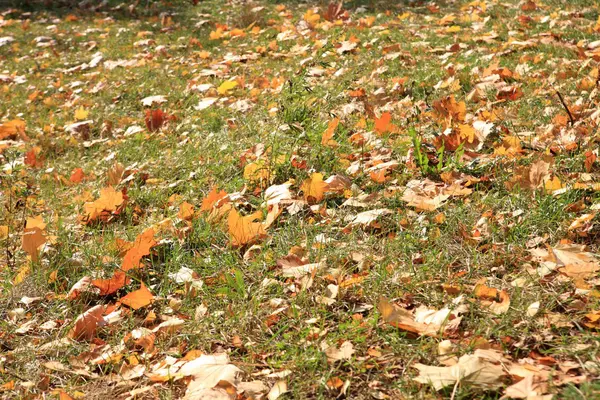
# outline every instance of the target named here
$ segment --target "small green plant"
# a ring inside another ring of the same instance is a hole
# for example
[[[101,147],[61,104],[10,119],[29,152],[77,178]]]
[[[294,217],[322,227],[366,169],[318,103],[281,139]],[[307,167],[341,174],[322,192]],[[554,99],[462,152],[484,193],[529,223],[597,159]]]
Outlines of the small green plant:
[[[424,175],[431,175],[436,176],[445,170],[461,166],[461,159],[464,153],[464,148],[462,142],[450,158],[446,153],[444,144],[436,151],[438,163],[432,164],[428,156],[422,149],[422,141],[420,136],[416,131],[414,127],[410,127],[408,131],[411,139],[414,151],[414,158],[417,165]]]
[[[247,296],[246,286],[243,273],[240,269],[235,269],[232,274],[226,274],[225,277],[226,282],[226,286],[219,290],[220,293],[227,296],[229,298],[246,298]]]

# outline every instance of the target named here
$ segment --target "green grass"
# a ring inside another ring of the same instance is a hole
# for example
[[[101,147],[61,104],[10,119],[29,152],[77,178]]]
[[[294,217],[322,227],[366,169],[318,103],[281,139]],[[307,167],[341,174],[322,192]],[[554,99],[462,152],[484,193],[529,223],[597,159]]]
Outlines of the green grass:
[[[506,189],[517,165],[529,165],[554,148],[546,144],[515,159],[490,157],[506,136],[532,131],[541,136],[554,116],[565,111],[546,83],[558,73],[573,72],[555,83],[571,106],[589,101],[576,85],[598,65],[593,59],[584,67],[572,43],[596,40],[597,5],[590,1],[565,2],[546,1],[542,9],[526,14],[540,20],[527,29],[518,24],[519,2],[488,3],[489,22],[477,33],[462,17],[467,2],[440,4],[441,12],[433,14],[420,4],[367,3],[361,15],[348,5],[353,20],[375,16],[374,28],[347,23],[288,41],[277,41],[278,28],[289,21],[297,26],[308,6],[286,2],[291,19],[278,12],[274,1],[252,3],[265,7],[254,14],[248,7],[208,0],[194,7],[186,2],[139,6],[134,16],[123,10],[104,13],[78,10],[32,8],[25,30],[20,20],[25,7],[5,16],[0,36],[13,36],[16,42],[0,47],[0,73],[27,77],[27,83],[0,83],[0,121],[24,118],[30,142],[11,142],[0,157],[4,166],[38,145],[45,159],[41,168],[21,167],[0,173],[3,210],[0,225],[11,227],[11,235],[2,241],[0,346],[1,383],[17,382],[7,397],[30,398],[58,388],[90,397],[119,391],[105,380],[120,369],[123,360],[100,366],[82,362],[95,379],[45,369],[43,363],[55,360],[74,367],[76,358],[95,349],[85,342],[42,353],[38,347],[65,336],[78,315],[94,305],[114,303],[144,282],[159,299],[151,306],[127,314],[118,324],[100,328],[97,337],[115,347],[150,313],[186,318],[183,330],[158,339],[149,366],[167,356],[181,357],[194,348],[207,353],[226,351],[251,381],[262,369],[289,370],[287,398],[335,398],[340,392],[326,386],[331,377],[351,381],[347,398],[366,399],[383,393],[390,398],[501,398],[503,390],[485,392],[465,384],[439,392],[411,380],[417,373],[412,364],[437,365],[438,338],[414,337],[384,323],[376,307],[381,296],[413,308],[422,305],[440,310],[457,296],[442,289],[446,283],[459,287],[469,304],[457,335],[451,337],[459,355],[471,352],[478,337],[518,361],[533,353],[597,367],[597,332],[581,325],[585,315],[600,307],[596,294],[579,295],[574,280],[531,276],[528,270],[538,265],[530,257],[528,241],[539,238],[552,247],[566,237],[598,254],[597,233],[579,238],[567,229],[573,220],[587,211],[573,207],[573,203],[598,204],[598,192],[574,189],[556,197],[539,190]],[[329,195],[320,213],[305,208],[294,216],[284,212],[272,226],[255,257],[244,258],[245,248],[233,248],[226,227],[198,215],[189,227],[176,217],[182,200],[198,208],[214,185],[230,193],[246,190],[235,206],[245,215],[265,210],[264,187],[293,180],[293,193],[314,172],[345,175],[350,162],[385,153],[400,163],[385,184],[375,183],[364,171],[352,176],[352,193],[380,194],[379,201],[364,208],[341,207],[346,195]],[[514,102],[498,103],[493,89],[481,103],[467,103],[467,113],[496,110],[498,132],[481,149],[476,163],[447,161],[441,169],[409,168],[405,157],[415,150],[407,130],[415,128],[426,152],[445,127],[432,117],[431,103],[450,94],[462,101],[479,81],[478,75],[495,61],[514,72],[518,64],[527,64],[532,70],[514,81],[525,95]],[[133,241],[143,230],[170,217],[175,228],[157,234],[158,243],[142,270],[130,272],[132,284],[107,297],[90,295],[73,302],[64,297],[73,284],[84,276],[109,277],[121,264],[116,238]],[[402,200],[402,190],[386,195],[386,189],[427,177],[440,183],[440,172],[463,172],[481,179],[470,196],[450,199],[438,211],[416,212]],[[374,130],[374,121],[366,111],[344,116],[334,135],[337,147],[322,146],[321,137],[329,122],[351,100],[346,91],[361,88],[367,93],[366,101],[380,114],[387,105],[400,132],[376,136],[384,152],[349,140],[354,133]],[[83,199],[94,200],[107,184],[107,172],[117,161],[132,175],[117,188],[127,188],[128,203],[122,215],[109,224],[82,225]],[[18,285],[14,278],[29,262],[20,247],[24,219],[42,214],[54,243]],[[310,289],[292,291],[293,280],[281,277],[275,263],[295,246],[302,246],[310,262],[326,261],[327,269],[317,274]],[[565,183],[574,184],[584,172],[585,151],[597,149],[597,126],[585,117],[585,146],[555,154],[552,172]],[[509,291],[511,306],[505,314],[493,315],[472,294],[473,285],[483,278],[488,286]],[[257,144],[264,145],[271,180],[262,188],[245,178],[241,157],[251,158]],[[163,94],[169,100],[158,107],[175,118],[157,133],[146,131],[142,98]],[[589,382],[549,388],[560,398],[578,399],[598,397],[597,371],[580,369]],[[361,211],[386,207],[394,211],[375,227],[342,231],[349,218]],[[193,269],[205,283],[193,296],[168,277],[184,266]],[[141,65],[108,69],[102,66],[74,72],[65,71],[90,60],[97,51],[107,60],[138,60]],[[85,107],[93,123],[87,139],[64,132],[79,107]],[[336,345],[348,339],[357,351],[351,359],[329,364],[320,344]],[[561,40],[512,51],[507,38],[524,41],[548,32],[558,34]],[[216,23],[246,30],[246,38],[209,40]],[[337,301],[329,307],[316,301],[330,283],[340,284]],[[544,320],[546,313],[558,313],[575,322],[571,328],[553,328]],[[478,242],[468,237],[483,214],[488,215],[488,235]],[[449,12],[458,16],[459,33],[448,33],[436,22]],[[355,52],[339,56],[334,45],[353,36],[361,41]],[[167,382],[159,388],[161,398],[179,398],[183,384]],[[434,87],[448,76],[447,64],[455,65],[458,90]],[[554,27],[540,19],[560,10],[582,13],[571,20],[559,17]],[[217,93],[216,88],[232,76],[245,81],[225,96]],[[74,186],[60,182],[79,166],[89,178]],[[230,98],[200,111],[194,108],[203,97]],[[252,107],[247,113],[229,107],[234,101],[250,99]],[[57,42],[53,47],[36,47],[35,37],[50,36]],[[536,318],[526,317],[527,307],[536,300],[543,304]],[[493,29],[500,37],[490,44],[475,39]],[[383,48],[398,43],[398,57],[386,60]],[[213,84],[208,93],[190,92],[192,83]],[[394,78],[408,77],[404,92],[392,90]],[[163,28],[159,15],[168,10],[174,24]],[[26,335],[15,332],[24,322],[37,321]],[[28,307],[18,301],[24,296],[44,298]],[[11,322],[10,311],[22,307],[26,314]],[[242,62],[224,60],[225,55],[253,56]],[[455,42],[467,46],[462,51],[444,54]],[[221,76],[203,76],[201,72],[216,66]],[[39,325],[54,320],[58,328],[43,331]],[[204,317],[194,320],[198,305],[208,308]],[[324,68],[325,77],[310,76],[313,67]],[[141,133],[123,135],[133,124],[143,128]],[[262,31],[255,36],[246,28],[254,22]],[[146,38],[155,41],[148,47],[133,44]],[[514,287],[515,279],[524,279],[530,287]],[[363,279],[345,288],[341,283],[352,278]],[[285,304],[288,308],[274,317],[270,314]],[[254,53],[258,45],[268,48],[265,54]],[[128,348],[125,358],[140,351]],[[381,352],[381,357],[371,356],[369,349]],[[194,27],[203,18],[211,22]],[[442,211],[444,222],[434,219]],[[171,204],[171,195],[182,197]],[[410,18],[397,19],[406,11]]]

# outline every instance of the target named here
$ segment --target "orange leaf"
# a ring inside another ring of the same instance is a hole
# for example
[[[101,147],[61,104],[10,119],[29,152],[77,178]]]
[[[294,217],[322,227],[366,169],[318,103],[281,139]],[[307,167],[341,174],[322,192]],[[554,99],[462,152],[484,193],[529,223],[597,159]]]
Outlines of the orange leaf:
[[[111,186],[110,186],[101,190],[99,198],[93,202],[88,202],[84,204],[84,218],[87,223],[93,222],[99,218],[103,212],[113,212],[117,210],[117,208],[123,204],[124,200],[123,194],[117,191]]]
[[[262,224],[258,222],[253,222],[261,216],[260,212],[247,216],[242,217],[235,209],[232,209],[229,214],[228,221],[228,228],[231,240],[233,246],[238,246],[250,243],[260,239],[266,236],[266,232]]]
[[[453,94],[447,97],[440,100],[434,101],[432,105],[439,117],[445,120],[451,120],[461,122],[465,120],[466,114],[466,106],[465,102],[457,102]]]
[[[157,244],[153,238],[155,233],[153,229],[148,229],[138,236],[134,242],[132,247],[126,253],[121,267],[122,271],[127,271],[135,268],[139,268],[142,257],[146,256],[150,254],[150,249]]]
[[[0,125],[0,140],[8,139],[16,139],[16,136],[19,135],[23,141],[29,139],[25,135],[25,122],[21,120],[11,120]]]
[[[387,132],[391,130],[391,114],[388,112],[384,112],[380,117],[375,119],[375,132],[379,133],[380,134]]]
[[[154,298],[152,294],[144,284],[142,281],[140,289],[139,289],[128,294],[120,299],[120,302],[136,310],[140,308],[150,305]]]
[[[509,86],[504,88],[503,88],[498,91],[497,98],[499,100],[509,100],[514,101],[522,97],[523,96],[523,92],[522,91],[519,87],[515,86]]]
[[[496,300],[498,296],[498,290],[494,288],[489,287],[484,284],[477,284],[475,287],[474,292],[475,296],[482,299],[491,300]]]
[[[90,340],[94,338],[97,327],[104,322],[102,315],[103,315],[105,307],[104,305],[98,305],[91,308],[79,316],[70,332],[69,331],[68,337],[77,340]]]
[[[324,192],[326,188],[326,184],[323,180],[323,175],[320,173],[313,173],[310,178],[306,180],[302,183],[301,187],[304,197],[306,201],[312,201],[316,203],[320,202],[324,196]]]
[[[159,109],[153,110],[146,110],[145,123],[149,131],[153,132],[159,130],[167,119],[167,115],[163,111]]]
[[[323,132],[321,143],[324,146],[334,146],[338,143],[332,140],[336,129],[339,124],[340,120],[339,118],[334,118],[333,120],[328,123],[328,126],[324,133]]]
[[[39,227],[34,227],[36,228],[26,229],[24,232],[22,238],[22,249],[28,253],[31,257],[32,261],[36,262],[39,258],[39,247],[46,243],[47,240],[42,231]]]
[[[370,177],[374,182],[379,183],[385,183],[386,179],[386,177],[387,169],[379,169],[381,170],[370,172]]]
[[[78,168],[74,169],[69,179],[71,183],[76,184],[81,182],[85,176],[85,175],[82,169],[81,168]]]
[[[585,168],[586,172],[591,172],[593,165],[597,158],[596,154],[591,151],[587,150],[585,154]]]
[[[218,192],[216,187],[213,187],[212,191],[209,194],[202,202],[201,211],[210,211],[215,205],[219,206],[228,201],[229,199],[227,198],[228,194],[223,190]]]
[[[33,218],[27,218],[26,223],[26,228],[27,230],[35,228],[38,228],[43,231],[44,230],[46,226],[41,215],[39,215]]]
[[[31,149],[25,154],[24,163],[24,164],[29,166],[33,168],[39,168],[43,165],[44,157],[38,156],[41,150],[39,147],[36,147]]]
[[[130,282],[130,278],[126,276],[125,272],[121,271],[116,271],[113,276],[109,279],[96,279],[91,282],[94,286],[100,289],[100,295],[108,295],[114,293]]]
[[[180,206],[178,214],[178,217],[183,220],[187,220],[190,221],[193,219],[194,213],[194,206],[191,204],[187,202],[183,202]]]
[[[362,97],[366,94],[364,89],[360,88],[356,90],[352,90],[348,91],[348,95],[351,97]]]

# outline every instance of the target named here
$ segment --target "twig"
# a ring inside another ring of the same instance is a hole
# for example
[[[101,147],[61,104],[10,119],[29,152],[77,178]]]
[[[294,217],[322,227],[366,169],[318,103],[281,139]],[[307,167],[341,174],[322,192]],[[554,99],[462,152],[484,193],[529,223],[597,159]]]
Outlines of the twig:
[[[566,104],[562,95],[557,89],[553,87],[553,88],[559,99],[561,103],[565,109],[569,117],[571,125],[573,126],[575,124],[575,120],[571,112]]]
[[[460,381],[458,378],[453,388],[453,389],[450,400],[454,400],[456,395],[458,386]]]

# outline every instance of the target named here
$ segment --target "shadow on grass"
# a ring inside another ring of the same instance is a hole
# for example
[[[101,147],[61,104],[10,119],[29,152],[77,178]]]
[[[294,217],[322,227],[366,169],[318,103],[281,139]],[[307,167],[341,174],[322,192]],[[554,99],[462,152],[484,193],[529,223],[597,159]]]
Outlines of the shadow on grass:
[[[83,16],[88,15],[107,15],[117,19],[134,19],[159,15],[164,12],[181,12],[191,8],[200,8],[211,5],[211,1],[198,0],[66,0],[0,0],[0,15],[17,16],[24,13],[43,13],[59,18],[72,14]],[[345,0],[342,8],[352,12],[361,8],[371,12],[399,11],[407,8],[416,13],[428,13],[427,7],[428,1],[420,0]],[[329,0],[266,0],[271,4],[282,4],[297,7],[318,7],[325,10],[330,2]],[[232,2],[229,6],[233,8],[237,7],[242,8],[249,5],[242,0]],[[445,1],[438,1],[438,5],[444,6]]]
[[[117,20],[130,19],[136,19],[153,16],[157,16],[165,12],[178,12],[190,7],[194,7],[192,1],[175,0],[168,3],[164,1],[150,0],[134,0],[130,1],[100,0],[0,0],[0,15],[7,17],[18,17],[23,14],[27,13],[38,14],[44,14],[50,17],[61,18],[67,15],[72,14],[83,17],[90,16],[104,17],[109,16]]]

